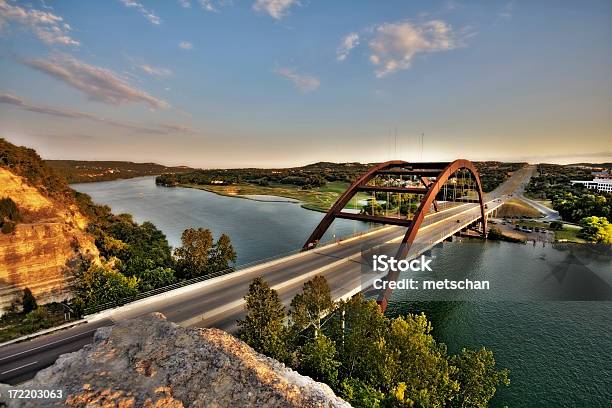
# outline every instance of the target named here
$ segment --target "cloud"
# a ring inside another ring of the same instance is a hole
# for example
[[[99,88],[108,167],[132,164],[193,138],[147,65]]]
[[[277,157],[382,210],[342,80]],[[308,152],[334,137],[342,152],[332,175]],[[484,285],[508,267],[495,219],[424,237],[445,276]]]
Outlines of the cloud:
[[[80,46],[79,42],[70,37],[71,26],[64,22],[63,18],[52,13],[35,9],[28,9],[7,3],[5,0],[0,0],[0,29],[9,22],[15,22],[26,27],[34,33],[39,39],[47,44],[54,45]]]
[[[213,1],[211,0],[200,0],[199,2],[201,6],[204,10],[211,11],[216,11],[217,9],[213,3]]]
[[[514,11],[514,1],[509,1],[511,2],[506,3],[502,9],[498,14],[499,17],[509,19],[513,17]]]
[[[159,77],[166,77],[172,75],[172,71],[171,70],[166,68],[154,67],[150,65],[146,64],[141,64],[137,66],[144,72],[149,75]]]
[[[320,85],[319,79],[311,75],[307,74],[301,74],[290,68],[278,68],[274,72],[288,79],[294,83],[300,90],[306,93],[311,92],[317,89]]]
[[[153,108],[165,108],[170,107],[168,103],[152,96],[146,92],[133,87],[112,71],[107,69],[89,65],[70,56],[61,54],[53,57],[49,60],[34,59],[22,60],[23,64],[45,73],[72,86],[88,95],[91,99],[115,105],[126,103],[144,103]]]
[[[199,0],[199,1],[201,8],[207,11],[211,12],[215,12],[219,11],[219,8],[227,6],[231,4],[233,2],[230,0]]]
[[[278,20],[282,18],[287,15],[288,10],[292,5],[299,4],[299,0],[256,0],[253,5],[253,9],[258,12],[264,12],[268,14],[272,17]]]
[[[109,119],[92,114],[65,108],[59,108],[43,105],[29,103],[17,96],[6,93],[0,93],[0,104],[7,104],[12,105],[20,109],[36,113],[70,119],[84,119],[142,133],[166,135],[169,134],[194,134],[195,130],[187,126],[175,124],[160,124],[154,127],[149,127],[141,125]]]
[[[179,4],[184,8],[190,8],[191,6],[191,4],[189,0],[178,0]]]
[[[179,47],[182,49],[187,50],[191,50],[193,49],[193,45],[191,42],[183,41],[179,43]]]
[[[135,8],[139,12],[153,24],[158,26],[161,22],[161,19],[151,11],[146,9],[142,4],[136,1],[132,0],[118,0],[122,3],[129,8]]]
[[[400,70],[409,68],[415,56],[420,53],[427,53],[450,50],[457,47],[458,43],[450,25],[440,20],[433,20],[422,23],[403,22],[395,23],[385,23],[371,28],[371,37],[368,42],[370,62],[376,66],[375,72],[377,77],[382,77]]]
[[[337,51],[337,61],[341,61],[345,60],[352,49],[359,45],[359,35],[356,33],[350,33],[344,37]]]

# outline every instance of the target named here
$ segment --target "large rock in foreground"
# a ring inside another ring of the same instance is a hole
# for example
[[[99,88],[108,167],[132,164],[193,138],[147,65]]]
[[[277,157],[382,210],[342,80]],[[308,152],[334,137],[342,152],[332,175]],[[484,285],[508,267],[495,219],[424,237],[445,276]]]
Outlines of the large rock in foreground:
[[[61,389],[64,393],[64,399],[43,403],[39,400],[13,402],[8,406],[23,407],[60,406],[83,407],[297,407],[351,407],[348,403],[335,396],[328,386],[301,375],[273,359],[263,356],[241,341],[218,329],[186,329],[167,321],[160,313],[141,318],[122,322],[114,326],[100,329],[96,332],[93,343],[76,352],[61,356],[54,365],[38,373],[35,378],[19,387],[23,389]],[[2,395],[7,396],[4,388]]]

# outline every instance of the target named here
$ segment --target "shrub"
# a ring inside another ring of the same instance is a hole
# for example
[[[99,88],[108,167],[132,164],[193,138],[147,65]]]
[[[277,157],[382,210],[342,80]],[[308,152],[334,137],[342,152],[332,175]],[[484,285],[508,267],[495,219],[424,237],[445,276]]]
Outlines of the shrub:
[[[36,300],[31,291],[29,288],[25,288],[23,292],[22,305],[24,314],[25,313],[29,313],[37,309],[38,306]]]

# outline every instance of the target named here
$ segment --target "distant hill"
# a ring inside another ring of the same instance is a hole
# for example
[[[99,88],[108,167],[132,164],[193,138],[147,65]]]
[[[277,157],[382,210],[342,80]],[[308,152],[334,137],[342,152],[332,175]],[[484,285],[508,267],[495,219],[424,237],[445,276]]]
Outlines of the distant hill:
[[[68,160],[45,160],[46,164],[55,170],[58,174],[62,176],[70,183],[94,182],[99,181],[106,181],[144,176],[157,175],[166,173],[185,173],[195,170],[186,166],[170,167],[154,163],[138,163],[122,161],[90,161]]]
[[[573,163],[575,164],[570,164],[566,166],[575,166],[590,167],[601,168],[612,169],[612,163]]]

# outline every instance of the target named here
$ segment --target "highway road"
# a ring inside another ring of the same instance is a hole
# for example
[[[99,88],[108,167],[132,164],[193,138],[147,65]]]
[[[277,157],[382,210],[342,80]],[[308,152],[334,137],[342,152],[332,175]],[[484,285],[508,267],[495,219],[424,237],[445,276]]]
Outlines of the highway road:
[[[261,275],[278,292],[284,304],[288,305],[293,296],[301,290],[304,282],[319,274],[325,276],[331,286],[333,298],[337,299],[349,297],[363,290],[360,257],[362,250],[386,243],[400,241],[406,229],[400,227],[386,227],[375,231],[306,252],[269,262],[152,297],[89,317],[81,324],[58,332],[0,348],[0,383],[16,384],[32,377],[39,370],[52,364],[59,355],[76,350],[91,342],[95,330],[100,327],[110,325],[114,322],[153,312],[161,312],[171,321],[189,327],[216,327],[232,332],[236,327],[235,321],[243,315],[243,298],[251,281]],[[427,215],[412,247],[410,257],[431,247],[478,219],[481,213],[478,204],[466,203]],[[531,173],[527,171],[518,171],[503,185],[487,197],[487,212],[491,212],[502,204],[506,197],[498,192],[507,193],[507,185],[522,185]]]

